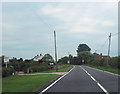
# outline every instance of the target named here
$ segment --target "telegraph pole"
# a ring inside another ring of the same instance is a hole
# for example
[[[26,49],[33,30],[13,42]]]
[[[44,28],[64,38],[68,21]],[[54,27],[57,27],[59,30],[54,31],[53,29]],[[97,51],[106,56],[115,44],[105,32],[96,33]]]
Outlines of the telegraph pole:
[[[95,57],[96,59],[97,54],[97,50],[95,50],[94,58]]]
[[[57,55],[56,42],[56,32],[54,30],[54,38],[55,50],[55,57],[56,69],[56,73],[58,71],[57,60]]]
[[[70,64],[70,53],[68,51],[68,59],[67,63]]]
[[[111,32],[109,36],[109,42],[108,51],[107,62],[107,66],[109,63],[109,58],[110,50],[111,38]]]

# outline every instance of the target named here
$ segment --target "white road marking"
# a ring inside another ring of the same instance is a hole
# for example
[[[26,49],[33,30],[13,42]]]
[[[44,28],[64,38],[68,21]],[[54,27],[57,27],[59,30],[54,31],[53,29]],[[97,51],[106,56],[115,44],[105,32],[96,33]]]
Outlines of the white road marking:
[[[109,94],[107,90],[103,88],[103,86],[99,83],[96,84],[107,94]]]
[[[83,67],[80,66],[86,73],[87,74],[91,77],[92,80],[96,82],[99,87],[107,94],[109,94],[107,90],[96,80],[94,79],[96,78],[92,77],[92,75],[86,71]]]
[[[76,67],[74,66],[70,71],[62,76],[50,85],[46,88],[40,93],[38,94],[41,94],[45,92],[46,91],[55,84],[64,77],[69,73]]]
[[[96,83],[96,80],[91,76],[91,77]]]

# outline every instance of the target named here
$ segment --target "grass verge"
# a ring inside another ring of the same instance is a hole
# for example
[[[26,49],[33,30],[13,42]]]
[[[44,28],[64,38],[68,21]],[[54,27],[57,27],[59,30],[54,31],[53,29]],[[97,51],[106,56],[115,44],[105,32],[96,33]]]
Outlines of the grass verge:
[[[58,65],[58,72],[66,72],[73,68],[73,66],[71,65]],[[56,72],[56,67],[55,67],[52,69],[40,72],[38,73],[45,73]]]
[[[105,71],[111,72],[117,74],[119,74],[120,76],[120,69],[108,67],[100,66],[98,66],[86,65],[87,66],[98,69]]]
[[[51,82],[49,81],[51,81],[59,76],[60,75],[52,74],[43,74],[39,75],[20,75],[22,76],[17,75],[3,78],[2,81],[3,81],[2,84],[3,85],[2,90],[4,92],[34,92],[38,90],[47,84]]]

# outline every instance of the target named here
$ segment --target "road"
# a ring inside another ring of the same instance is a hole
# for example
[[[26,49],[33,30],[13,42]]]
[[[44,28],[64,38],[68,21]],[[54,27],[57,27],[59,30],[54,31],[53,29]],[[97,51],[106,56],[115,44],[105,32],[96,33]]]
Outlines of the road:
[[[119,76],[115,75],[105,72],[101,71],[85,66],[81,66],[77,65],[79,66],[75,66],[68,74],[64,76],[55,83],[47,88],[48,89],[44,90],[43,89],[44,93],[48,93],[52,92],[52,94],[56,92],[67,93],[69,92],[70,94],[70,92],[74,94],[75,92],[79,94],[79,93],[83,94],[85,93],[92,92],[91,94],[95,93],[96,94],[102,93],[103,94],[118,94],[118,77]]]

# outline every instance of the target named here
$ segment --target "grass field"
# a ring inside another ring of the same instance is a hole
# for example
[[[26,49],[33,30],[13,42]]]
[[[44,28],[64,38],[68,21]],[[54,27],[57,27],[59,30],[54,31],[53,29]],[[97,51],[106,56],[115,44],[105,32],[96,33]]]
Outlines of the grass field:
[[[52,80],[59,76],[60,75],[52,74],[43,74],[39,75],[24,75],[20,76],[18,75],[7,77],[6,77],[2,79],[3,81],[2,86],[3,84],[2,91],[5,92],[34,92],[41,88],[42,87],[47,84]]]
[[[41,74],[39,75],[16,75],[8,77],[3,78],[2,81],[3,81],[2,84],[3,84],[2,89],[3,92],[34,92],[41,88],[47,84],[52,80],[58,77],[60,75],[52,74]],[[71,65],[58,65],[58,72],[66,72],[73,68],[73,66]],[[53,67],[55,68],[50,70],[44,71],[42,73],[56,72],[55,67]]]
[[[87,66],[98,69],[105,71],[112,72],[113,73],[120,74],[120,69],[115,68],[117,69],[113,68],[100,66],[97,66],[87,65]]]
[[[66,72],[73,68],[73,66],[71,65],[58,65],[58,72]],[[38,73],[43,73],[56,72],[56,67],[55,67],[52,69],[40,72]]]

